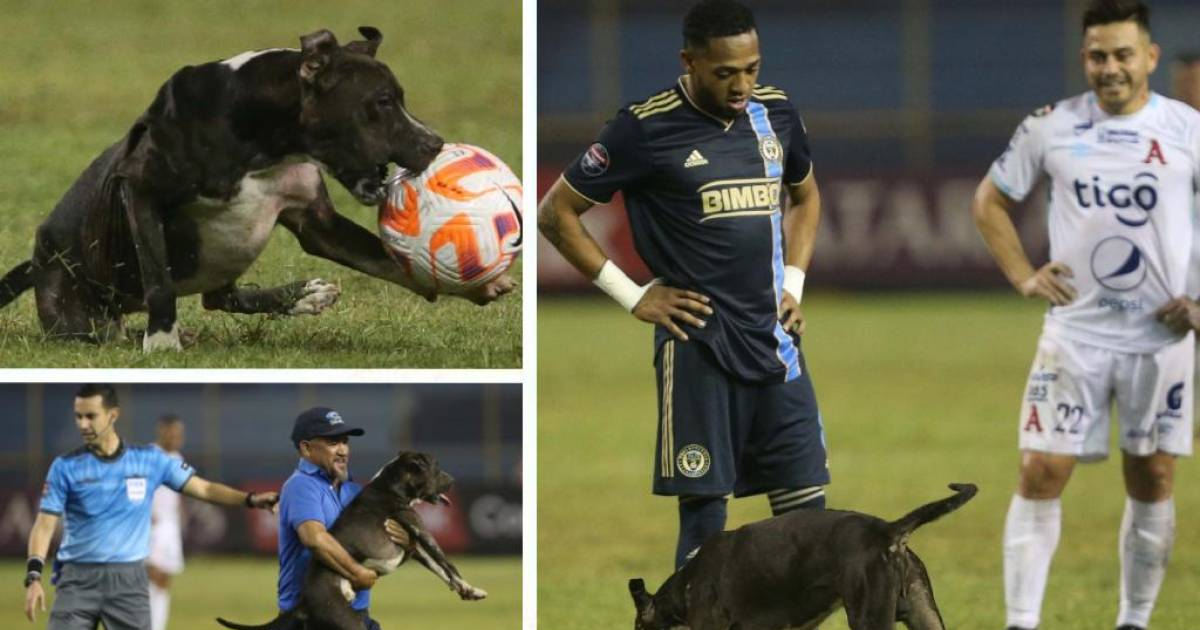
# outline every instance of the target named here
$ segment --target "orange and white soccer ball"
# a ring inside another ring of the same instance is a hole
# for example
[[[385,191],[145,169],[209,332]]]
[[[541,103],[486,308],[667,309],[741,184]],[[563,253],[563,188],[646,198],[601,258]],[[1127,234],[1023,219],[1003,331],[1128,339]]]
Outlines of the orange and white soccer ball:
[[[390,255],[421,285],[434,288],[438,293],[461,293],[491,281],[508,269],[519,254],[522,242],[522,183],[497,156],[479,147],[460,143],[447,143],[425,171],[415,176],[401,170],[388,181],[388,198],[379,208],[379,233]]]

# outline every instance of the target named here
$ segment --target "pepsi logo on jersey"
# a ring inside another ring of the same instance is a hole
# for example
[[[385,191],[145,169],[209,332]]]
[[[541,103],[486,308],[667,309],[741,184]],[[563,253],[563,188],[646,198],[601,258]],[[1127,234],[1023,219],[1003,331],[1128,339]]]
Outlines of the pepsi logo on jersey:
[[[1132,183],[1120,183],[1107,187],[1099,176],[1092,176],[1090,183],[1075,179],[1073,183],[1079,208],[1113,208],[1117,211],[1116,217],[1122,224],[1132,227],[1140,227],[1149,221],[1149,212],[1157,206],[1159,194],[1156,185],[1159,177],[1149,172],[1140,172],[1135,175]],[[1122,210],[1142,211],[1132,216],[1120,213]]]

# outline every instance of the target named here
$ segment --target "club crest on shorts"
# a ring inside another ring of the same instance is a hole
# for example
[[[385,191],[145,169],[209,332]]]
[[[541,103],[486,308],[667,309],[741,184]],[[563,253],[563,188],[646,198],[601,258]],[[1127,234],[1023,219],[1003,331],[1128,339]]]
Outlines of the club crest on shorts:
[[[607,150],[603,144],[599,143],[594,143],[586,150],[581,159],[580,163],[580,167],[583,173],[593,177],[601,175],[606,172],[609,165],[609,156]]]
[[[676,465],[681,474],[690,478],[696,478],[701,477],[709,471],[711,464],[711,457],[709,452],[704,446],[697,444],[688,444],[680,449],[676,457]]]
[[[779,162],[782,157],[782,147],[775,135],[764,136],[760,141],[759,146],[760,152],[764,159],[770,162]]]
[[[140,504],[145,500],[147,492],[147,479],[143,477],[129,477],[125,479],[126,485],[127,498],[134,504]]]

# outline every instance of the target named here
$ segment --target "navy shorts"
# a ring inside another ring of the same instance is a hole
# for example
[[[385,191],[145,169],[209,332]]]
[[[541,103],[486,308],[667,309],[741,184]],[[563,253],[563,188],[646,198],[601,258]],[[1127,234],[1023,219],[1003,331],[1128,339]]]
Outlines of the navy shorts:
[[[702,343],[671,340],[659,345],[655,360],[658,383],[659,420],[653,493],[661,495],[748,496],[777,489],[824,485],[830,482],[823,429],[812,385],[801,353],[801,376],[786,383],[746,383],[733,378],[719,365],[711,350]]]

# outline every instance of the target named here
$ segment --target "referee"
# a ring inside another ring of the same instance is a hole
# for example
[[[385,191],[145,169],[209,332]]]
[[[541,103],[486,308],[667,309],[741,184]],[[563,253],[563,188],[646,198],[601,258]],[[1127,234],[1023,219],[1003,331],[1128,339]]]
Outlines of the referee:
[[[120,413],[117,395],[112,385],[82,385],[74,397],[74,420],[85,445],[55,459],[49,469],[37,518],[29,537],[25,613],[32,623],[37,607],[45,611],[45,595],[41,582],[44,560],[60,518],[64,519],[63,538],[55,561],[57,593],[50,615],[50,630],[94,630],[101,620],[108,630],[143,630],[151,626],[147,576],[144,563],[149,547],[151,497],[158,486],[164,485],[189,496],[220,505],[271,508],[278,501],[278,493],[248,493],[197,477],[189,465],[150,446],[124,444],[114,428]]]

